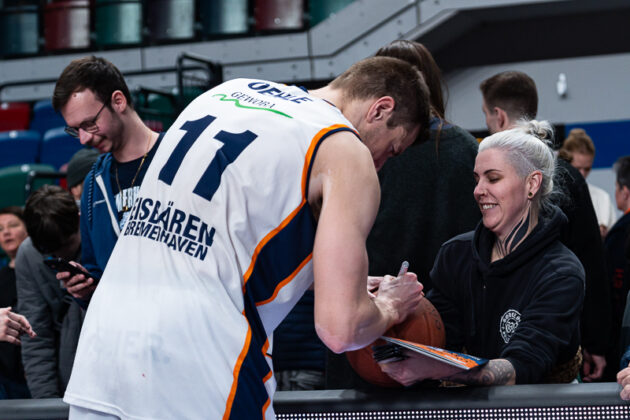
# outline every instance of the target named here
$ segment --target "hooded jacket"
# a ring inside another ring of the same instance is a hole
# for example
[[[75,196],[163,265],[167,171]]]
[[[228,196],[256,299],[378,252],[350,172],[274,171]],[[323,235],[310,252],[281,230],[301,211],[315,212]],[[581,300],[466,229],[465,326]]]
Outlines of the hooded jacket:
[[[447,348],[460,351],[463,347],[470,354],[490,359],[501,358],[509,360],[514,367],[517,384],[540,382],[556,365],[569,361],[577,352],[580,340],[579,321],[584,295],[584,270],[576,256],[559,241],[561,227],[566,223],[566,216],[554,205],[546,212],[541,212],[537,225],[519,246],[504,258],[491,263],[491,252],[496,236],[480,222],[475,231],[460,235],[446,242],[441,249],[431,272],[434,288],[427,296],[441,314],[445,326]]]
[[[101,278],[104,270],[120,233],[120,228],[111,177],[111,168],[113,161],[113,153],[105,153],[99,157],[86,177],[84,183],[84,187],[81,199],[81,212],[80,225],[82,246],[81,263],[95,278]],[[141,185],[145,173],[165,133],[160,133],[157,140],[148,153],[143,168],[138,172],[137,186]]]
[[[111,183],[110,173],[113,157],[111,153],[107,153],[100,156],[86,177],[81,202],[81,212],[80,225],[82,250],[81,263],[94,277],[100,278],[120,233],[116,205]]]

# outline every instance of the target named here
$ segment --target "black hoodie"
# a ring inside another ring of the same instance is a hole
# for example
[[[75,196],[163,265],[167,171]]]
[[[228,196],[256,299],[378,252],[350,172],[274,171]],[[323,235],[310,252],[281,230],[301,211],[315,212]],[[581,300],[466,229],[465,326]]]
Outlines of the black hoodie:
[[[540,382],[555,365],[568,361],[576,354],[579,343],[579,321],[584,295],[584,271],[577,257],[559,241],[560,229],[566,222],[566,216],[556,207],[552,206],[549,210],[541,213],[538,224],[520,245],[503,259],[490,263],[491,252],[496,236],[480,222],[475,231],[460,235],[446,242],[441,248],[431,273],[434,288],[427,296],[441,314],[446,330],[447,348],[454,350],[465,348],[469,354],[491,359],[504,358],[511,362],[515,370],[517,384]]]

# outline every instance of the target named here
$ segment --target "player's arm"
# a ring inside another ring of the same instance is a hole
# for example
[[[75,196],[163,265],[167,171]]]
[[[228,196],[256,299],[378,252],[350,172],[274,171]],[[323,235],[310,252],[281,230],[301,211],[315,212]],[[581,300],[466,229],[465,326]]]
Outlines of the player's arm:
[[[365,242],[376,215],[380,198],[378,180],[370,153],[351,133],[341,132],[333,135],[322,143],[316,156],[312,172],[309,190],[309,200],[321,197],[321,208],[313,252],[315,303],[315,322],[318,335],[332,351],[341,352],[363,347],[378,338],[388,327],[403,320],[419,303],[422,288],[414,274],[408,274],[397,279],[389,279],[381,283],[376,297],[370,298],[367,292],[368,261]]]

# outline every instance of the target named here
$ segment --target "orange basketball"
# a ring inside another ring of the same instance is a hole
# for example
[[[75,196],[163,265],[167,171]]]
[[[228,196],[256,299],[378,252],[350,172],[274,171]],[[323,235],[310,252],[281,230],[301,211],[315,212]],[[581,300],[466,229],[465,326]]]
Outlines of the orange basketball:
[[[438,347],[445,347],[445,336],[444,327],[439,313],[427,298],[423,298],[413,314],[407,317],[405,321],[390,328],[384,335],[391,337],[403,339],[417,343]],[[357,374],[366,381],[372,384],[385,387],[402,387],[402,385],[395,381],[383,372],[372,356],[372,346],[386,344],[384,340],[379,339],[364,348],[346,353],[347,359]]]

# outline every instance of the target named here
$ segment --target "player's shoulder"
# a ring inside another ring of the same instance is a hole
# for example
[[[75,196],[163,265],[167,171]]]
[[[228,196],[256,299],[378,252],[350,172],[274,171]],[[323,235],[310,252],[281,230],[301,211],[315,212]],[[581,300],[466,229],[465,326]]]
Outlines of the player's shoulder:
[[[374,163],[369,150],[360,140],[355,132],[347,130],[342,130],[331,133],[320,145],[316,158],[328,164],[347,168],[355,165],[364,166],[369,170],[374,171]]]

